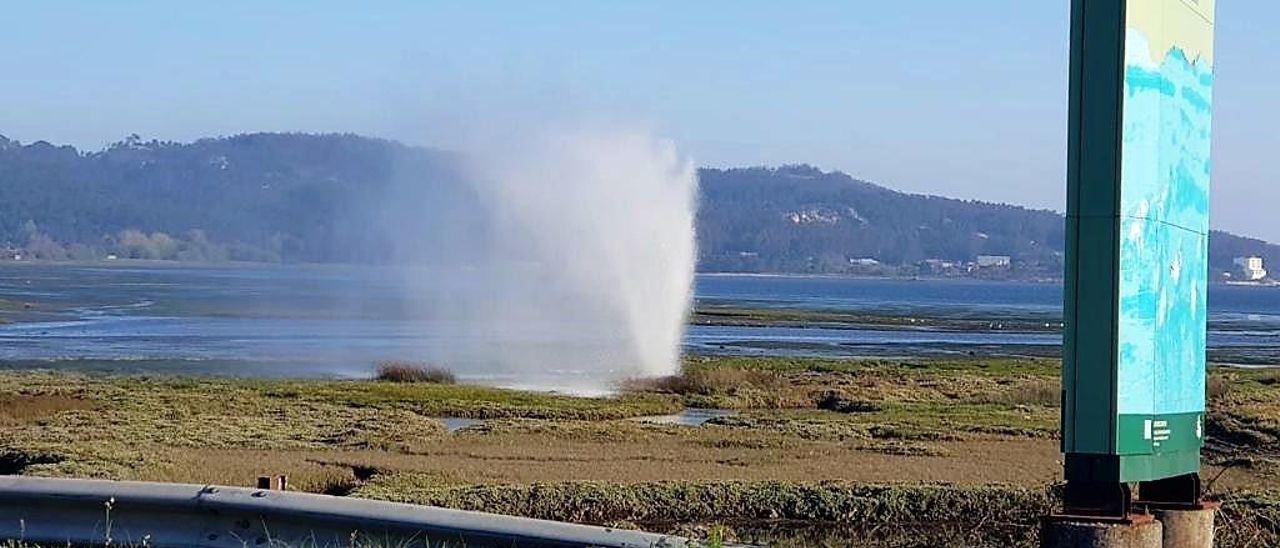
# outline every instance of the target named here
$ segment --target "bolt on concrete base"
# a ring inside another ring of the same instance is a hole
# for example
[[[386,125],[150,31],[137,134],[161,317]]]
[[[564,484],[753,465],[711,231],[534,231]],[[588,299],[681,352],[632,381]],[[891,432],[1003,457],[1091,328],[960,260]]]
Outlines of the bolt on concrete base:
[[[1086,521],[1068,521],[1052,518],[1044,523],[1041,533],[1041,548],[1163,548],[1163,529],[1161,523],[1150,519],[1135,523],[1125,523]]]
[[[1200,509],[1161,509],[1155,511],[1156,519],[1160,521],[1163,527],[1163,548],[1212,548],[1214,541],[1214,521],[1218,505],[1206,504]]]

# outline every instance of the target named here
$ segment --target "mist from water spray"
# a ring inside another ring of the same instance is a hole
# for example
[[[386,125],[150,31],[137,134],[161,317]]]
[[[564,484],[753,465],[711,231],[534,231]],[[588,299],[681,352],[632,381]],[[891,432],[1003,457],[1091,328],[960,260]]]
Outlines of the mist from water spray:
[[[537,137],[507,140],[465,153],[462,191],[415,196],[422,215],[435,215],[431,228],[419,228],[418,256],[434,268],[415,271],[412,282],[438,336],[443,334],[445,343],[430,350],[427,359],[454,366],[464,376],[470,368],[501,371],[522,379],[520,385],[584,392],[610,389],[619,378],[675,374],[691,300],[695,260],[696,172],[691,161],[678,155],[674,145],[638,131],[575,130],[541,133]],[[537,380],[549,371],[560,375],[553,385]],[[413,201],[395,207],[416,209]]]

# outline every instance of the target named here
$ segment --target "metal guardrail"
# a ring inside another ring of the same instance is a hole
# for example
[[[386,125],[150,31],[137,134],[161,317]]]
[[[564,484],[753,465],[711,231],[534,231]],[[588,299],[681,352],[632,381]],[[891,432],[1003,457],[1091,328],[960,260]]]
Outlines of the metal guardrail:
[[[443,547],[581,547],[634,548],[682,547],[697,545],[687,539],[641,532],[412,505],[270,490],[158,483],[38,478],[12,476],[0,477],[0,538],[45,545],[230,548],[299,546],[313,548],[349,546],[407,548],[416,546]]]

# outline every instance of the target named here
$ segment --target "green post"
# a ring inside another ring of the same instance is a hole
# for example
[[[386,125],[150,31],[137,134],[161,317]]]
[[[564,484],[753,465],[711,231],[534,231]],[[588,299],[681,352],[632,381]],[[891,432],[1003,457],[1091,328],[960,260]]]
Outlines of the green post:
[[[1062,436],[1069,507],[1073,485],[1093,490],[1119,485],[1128,497],[1127,484],[1189,477],[1199,498],[1200,450],[1204,433],[1206,309],[1214,0],[1072,0],[1067,240]],[[1076,500],[1087,507],[1091,497],[1075,490]],[[1162,495],[1169,487],[1155,484],[1147,491]]]

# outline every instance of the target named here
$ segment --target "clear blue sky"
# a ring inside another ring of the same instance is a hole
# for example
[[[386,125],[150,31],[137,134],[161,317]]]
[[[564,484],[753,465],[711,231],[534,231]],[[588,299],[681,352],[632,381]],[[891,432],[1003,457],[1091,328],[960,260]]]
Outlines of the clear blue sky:
[[[597,118],[640,124],[673,138],[704,166],[811,163],[905,190],[1063,209],[1068,0],[903,1],[499,1],[267,2],[49,1],[6,4],[0,24],[0,133],[27,142],[41,139],[96,149],[129,133],[173,141],[250,131],[349,131],[450,148],[475,120],[511,117],[558,119]],[[1271,161],[1280,150],[1280,59],[1275,54],[1280,34],[1280,1],[1230,0],[1218,4],[1214,226],[1280,241],[1280,190]]]

